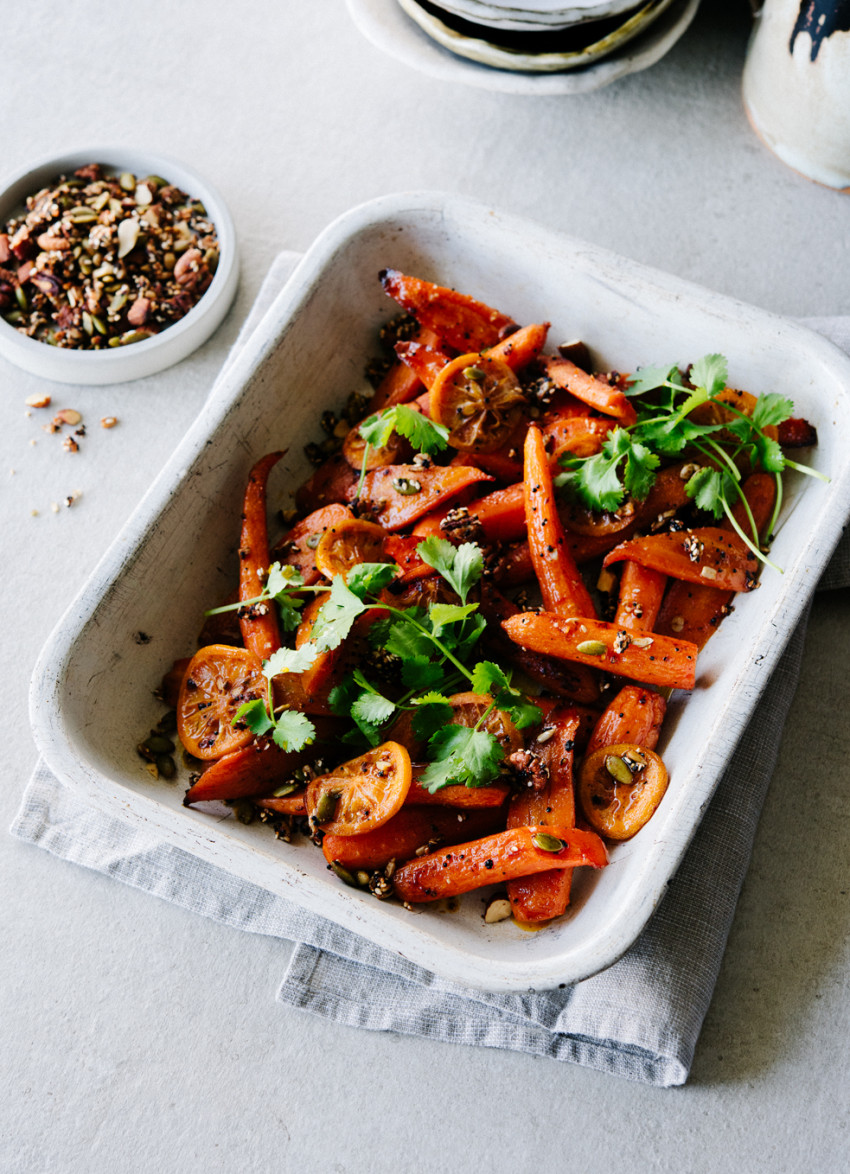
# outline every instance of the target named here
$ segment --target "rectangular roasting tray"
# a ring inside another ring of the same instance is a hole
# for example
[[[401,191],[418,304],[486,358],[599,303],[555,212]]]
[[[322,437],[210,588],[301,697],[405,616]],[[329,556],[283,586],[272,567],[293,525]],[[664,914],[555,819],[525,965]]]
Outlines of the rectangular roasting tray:
[[[48,641],[34,676],[31,705],[36,740],[51,770],[85,799],[229,871],[315,912],[449,979],[492,992],[550,988],[584,978],[610,965],[632,944],[664,894],[766,682],[815,585],[850,509],[850,360],[824,339],[788,321],[461,197],[431,192],[385,196],[344,214],[319,237],[230,368],[222,375],[202,412]],[[741,600],[699,657],[696,688],[690,697],[674,696],[660,748],[672,780],[654,819],[631,841],[610,848],[611,864],[600,873],[578,870],[568,915],[540,932],[525,933],[511,921],[486,926],[482,917],[487,891],[468,894],[457,911],[427,907],[417,914],[344,886],[328,871],[322,853],[303,838],[281,843],[264,827],[181,807],[184,785],[152,781],[134,747],[163,712],[151,692],[175,657],[192,654],[204,609],[224,599],[236,580],[240,505],[247,473],[260,454],[287,448],[270,485],[270,501],[280,507],[310,472],[302,446],[320,437],[319,414],[341,407],[350,391],[364,388],[363,368],[376,351],[376,329],[395,313],[376,276],[389,266],[465,291],[525,322],[551,320],[550,341],[584,338],[604,369],[633,370],[641,364],[688,363],[711,351],[726,354],[732,384],[755,393],[782,392],[818,427],[820,440],[810,459],[831,481],[791,476],[772,557],[785,573],[764,572],[759,590]],[[155,638],[142,647],[133,640],[140,629]]]

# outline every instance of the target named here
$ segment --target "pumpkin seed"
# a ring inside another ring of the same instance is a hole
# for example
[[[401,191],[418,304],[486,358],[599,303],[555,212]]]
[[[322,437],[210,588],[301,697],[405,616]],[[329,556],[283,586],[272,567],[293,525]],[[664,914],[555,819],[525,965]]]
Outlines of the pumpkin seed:
[[[421,483],[417,480],[413,478],[400,477],[393,479],[391,483],[394,490],[403,496],[412,496],[421,492],[422,488]]]
[[[120,291],[114,295],[109,304],[107,310],[107,315],[113,315],[118,313],[126,303],[128,299],[128,293]]]
[[[238,822],[246,825],[250,824],[254,821],[256,810],[253,803],[248,800],[242,799],[237,799],[229,803]]]
[[[334,861],[330,863],[330,868],[341,881],[351,887],[360,887],[357,882],[353,874],[343,867],[338,862]]]
[[[534,846],[543,851],[554,853],[560,852],[567,846],[565,842],[559,838],[543,832],[539,832],[532,836],[532,842]]]
[[[309,534],[305,544],[310,549],[316,549],[322,537],[323,531]]]
[[[123,172],[119,178],[119,183],[122,189],[128,192],[133,192],[136,187],[136,179],[132,172]]]
[[[164,778],[170,780],[176,776],[177,770],[175,760],[169,755],[166,754],[156,755],[155,761],[159,774]]]
[[[622,758],[615,755],[610,755],[605,758],[605,767],[610,776],[617,782],[626,785],[633,783],[631,770]]]
[[[94,328],[91,315],[85,310],[82,313],[82,320],[83,328],[88,335],[92,335],[94,331]]]
[[[5,319],[9,324],[16,325],[24,321],[24,313],[20,310],[15,310],[5,315]]]
[[[73,223],[78,224],[91,223],[97,221],[98,215],[93,209],[83,205],[77,205],[69,210],[67,214],[69,218]]]
[[[105,335],[107,332],[106,326],[100,317],[92,315],[91,320],[94,327],[101,335]]]
[[[315,812],[315,819],[320,824],[330,822],[334,817],[338,803],[342,794],[338,791],[325,791],[318,801]]]
[[[272,793],[272,797],[284,797],[291,794],[298,789],[298,783],[294,782],[288,782],[275,789]]]
[[[28,301],[24,289],[19,285],[15,287],[15,297],[22,311],[28,311]]]
[[[604,642],[597,640],[590,640],[581,642],[577,646],[577,651],[582,654],[586,655],[599,656],[603,654],[608,650]]]
[[[110,345],[114,342],[118,345],[128,345],[146,340],[153,336],[151,331],[135,330],[129,331],[122,335],[117,340],[109,339]]]
[[[470,366],[463,369],[463,376],[468,380],[479,382],[485,378],[485,372],[480,367],[474,366]]]
[[[356,876],[356,880],[359,886],[365,888],[369,887],[370,877],[368,872],[362,869],[357,871]]]

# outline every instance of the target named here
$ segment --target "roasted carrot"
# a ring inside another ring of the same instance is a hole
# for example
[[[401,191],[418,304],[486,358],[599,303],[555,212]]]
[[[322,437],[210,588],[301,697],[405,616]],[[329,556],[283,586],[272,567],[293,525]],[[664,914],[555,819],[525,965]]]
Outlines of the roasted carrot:
[[[358,475],[340,451],[327,459],[297,491],[295,497],[296,504],[300,512],[309,512],[332,503],[342,503],[350,499],[356,488]]]
[[[571,415],[560,417],[541,427],[545,445],[551,467],[557,466],[561,457],[567,454],[581,458],[591,456],[599,452],[612,427],[610,419],[596,417]]]
[[[267,795],[279,785],[299,766],[316,754],[315,748],[295,753],[283,752],[272,742],[256,742],[228,754],[214,762],[188,791],[184,800],[185,805],[205,801]]]
[[[256,806],[278,814],[298,816],[303,816],[307,814],[306,797],[306,788],[303,788],[286,796],[257,799]]]
[[[667,576],[659,571],[643,566],[638,563],[629,561],[625,563],[622,571],[619,588],[618,605],[614,623],[630,631],[652,631],[660,608],[667,582]]]
[[[392,365],[377,388],[369,406],[370,414],[401,403],[411,403],[422,391],[422,383],[414,371],[397,359]],[[439,346],[438,336],[429,330],[419,329],[416,341],[425,346]]]
[[[423,343],[418,341],[406,341],[396,344],[395,351],[400,361],[414,373],[418,380],[425,388],[430,389],[435,379],[444,366],[450,361],[450,356],[446,352],[435,346],[427,346]]]
[[[406,802],[410,804],[466,809],[491,808],[501,806],[508,797],[509,791],[507,784],[494,784],[489,786],[469,787],[462,785],[452,785],[446,786],[432,794],[414,777]],[[414,766],[414,774],[423,768]]]
[[[731,611],[736,592],[702,584],[674,581],[667,592],[656,623],[657,630],[661,633],[688,639],[701,649],[717,629],[721,620]],[[762,532],[769,522],[775,502],[776,486],[774,476],[764,473],[755,473],[746,478],[742,486],[742,491],[749,506],[758,531]],[[733,508],[733,514],[746,533],[749,522],[739,501]],[[730,523],[726,519],[722,528],[730,528]]]
[[[376,470],[366,474],[358,500],[361,506],[369,509],[373,518],[389,531],[400,530],[477,484],[492,481],[491,477],[478,469],[469,467],[435,467],[424,469],[414,465],[396,465]],[[354,500],[356,489],[354,485],[348,499]]]
[[[657,744],[666,710],[666,701],[661,694],[643,687],[630,685],[622,688],[598,718],[587,746],[588,754],[604,746],[620,743],[630,743],[654,750]]]
[[[537,740],[529,745],[529,753],[534,755],[545,772],[546,778],[538,780],[544,785],[524,787],[512,799],[508,811],[507,828],[535,825],[570,827],[575,825],[575,810],[573,768],[575,743],[581,719],[577,711],[567,709],[554,709],[546,719]],[[531,923],[547,921],[564,913],[569,903],[572,875],[572,869],[554,869],[531,876],[509,880],[506,888],[515,919]]]
[[[518,539],[524,535],[526,527],[525,492],[523,483],[519,482],[515,484],[488,494],[469,506],[469,511],[481,525],[488,542],[508,542]]]
[[[501,815],[493,809],[470,812],[461,823],[458,819],[457,812],[438,808],[406,805],[386,823],[374,830],[353,836],[327,835],[323,838],[322,849],[329,863],[356,870],[369,870],[383,868],[393,859],[400,863],[413,858],[419,849],[427,849],[430,843],[441,844],[455,844],[474,836],[485,835],[497,830]]]
[[[385,269],[379,275],[385,292],[416,318],[422,327],[433,331],[444,344],[463,353],[495,345],[514,323],[510,317],[468,296],[392,269]]]
[[[629,560],[677,579],[734,591],[747,591],[755,587],[757,581],[758,559],[736,534],[719,527],[701,527],[693,529],[645,536],[629,540],[615,547],[603,560],[604,568],[620,560]]]
[[[595,616],[595,608],[568,546],[556,507],[553,484],[542,436],[538,427],[532,424],[527,431],[524,453],[524,490],[525,512],[531,558],[540,587],[545,609],[559,614],[577,616]]]
[[[250,471],[244,499],[239,554],[240,561],[239,602],[246,602],[256,598],[263,590],[270,560],[266,512],[266,490],[269,473],[282,456],[283,452],[273,452],[262,458]],[[281,646],[276,610],[273,604],[260,604],[240,610],[240,626],[245,647],[262,659],[266,659]]]
[[[605,415],[612,417],[625,427],[636,423],[637,414],[622,391],[587,373],[566,358],[552,357],[545,361],[545,371],[549,378],[559,387],[569,391],[572,395]]]
[[[545,345],[550,323],[528,325],[519,329],[486,350],[490,357],[501,359],[515,372],[523,369],[537,358]]]
[[[818,444],[817,430],[809,421],[803,418],[791,418],[780,423],[777,427],[777,440],[783,448],[793,448],[814,446]]]
[[[693,689],[698,648],[691,643],[655,633],[648,633],[632,639],[614,624],[587,618],[557,616],[551,613],[525,612],[504,621],[502,626],[512,640],[524,647],[556,657],[605,670],[616,675],[662,687]]]
[[[583,865],[600,868],[608,862],[604,842],[595,833],[574,828],[532,826],[516,828],[438,851],[410,861],[394,874],[395,893],[406,902],[426,902],[456,895],[484,886],[557,868],[572,868]],[[555,852],[539,847],[534,840],[551,846],[560,840],[563,846]]]

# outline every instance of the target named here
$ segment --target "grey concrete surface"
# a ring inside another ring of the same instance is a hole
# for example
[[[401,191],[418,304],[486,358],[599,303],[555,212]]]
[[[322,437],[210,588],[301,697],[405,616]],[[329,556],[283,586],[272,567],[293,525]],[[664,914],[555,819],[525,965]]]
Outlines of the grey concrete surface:
[[[462,1170],[674,1174],[840,1172],[850,1167],[848,1029],[850,893],[848,857],[850,598],[835,592],[814,605],[801,687],[789,721],[728,949],[688,1086],[663,1092],[554,1062],[341,1028],[277,1006],[273,998],[290,950],[286,943],[230,931],[6,838],[0,839],[0,1088],[0,1169],[11,1174],[278,1171],[329,1174]],[[260,0],[241,6],[200,1],[4,5],[0,103],[3,125],[0,171],[82,143],[136,143],[186,159],[220,185],[234,214],[245,257],[240,298],[225,328],[189,363],[184,396],[165,398],[153,378],[135,386],[58,393],[89,417],[119,415],[127,469],[120,487],[98,480],[98,457],[108,436],[94,435],[73,475],[86,493],[74,509],[54,516],[45,507],[69,478],[24,411],[25,377],[0,362],[4,479],[4,651],[8,744],[0,802],[0,824],[8,826],[37,753],[28,732],[26,689],[38,648],[197,410],[272,258],[281,247],[303,248],[336,213],[384,191],[426,187],[465,192],[733,295],[790,315],[849,313],[850,202],[785,170],[753,138],[738,93],[750,16],[744,3],[708,3],[678,47],[652,70],[580,99],[512,98],[441,84],[408,72],[361,40],[339,0]]]

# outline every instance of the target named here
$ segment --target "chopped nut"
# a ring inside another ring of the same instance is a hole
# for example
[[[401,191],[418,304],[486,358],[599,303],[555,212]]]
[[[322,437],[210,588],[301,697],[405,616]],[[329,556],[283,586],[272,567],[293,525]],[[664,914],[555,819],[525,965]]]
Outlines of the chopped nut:
[[[35,408],[43,408],[51,405],[51,396],[43,393],[34,393],[27,397],[25,401],[27,406]]]
[[[500,922],[510,918],[512,914],[510,902],[505,898],[494,898],[488,905],[484,915],[485,923],[492,924]]]
[[[711,581],[717,579],[717,572],[714,568],[707,566],[701,567],[700,576]]]
[[[75,453],[79,451],[79,445],[72,436],[67,436],[63,442],[63,448],[71,453]]]
[[[54,419],[54,423],[65,424],[72,426],[80,424],[82,417],[78,411],[66,408],[58,411]]]
[[[670,621],[670,627],[674,632],[679,633],[683,631],[685,623],[684,617],[680,615],[675,615]]]

